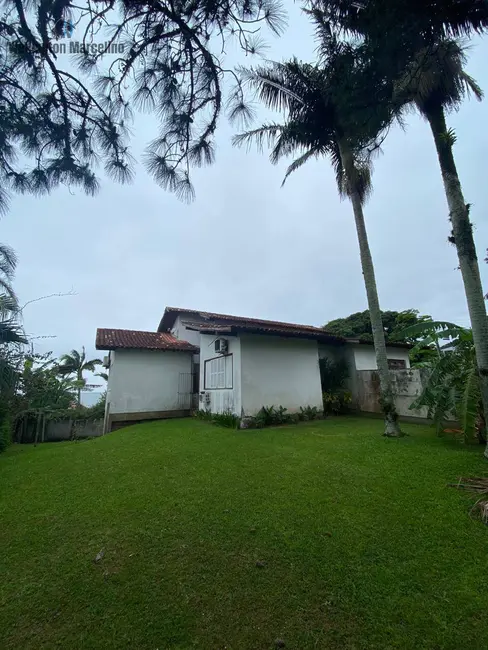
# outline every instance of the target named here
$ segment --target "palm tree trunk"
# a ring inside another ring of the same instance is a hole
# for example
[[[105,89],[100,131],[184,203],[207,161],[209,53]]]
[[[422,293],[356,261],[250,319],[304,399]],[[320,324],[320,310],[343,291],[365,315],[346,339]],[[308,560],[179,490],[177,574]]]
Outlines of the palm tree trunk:
[[[469,219],[469,207],[465,202],[452,150],[452,142],[449,137],[443,107],[437,107],[425,113],[433,134],[449,209],[453,235],[464,285],[470,318],[480,380],[482,401],[485,419],[488,423],[488,322],[477,257],[472,230],[472,225]],[[488,445],[485,451],[485,455],[488,459]]]
[[[354,214],[360,252],[360,256],[366,291],[378,371],[380,383],[380,402],[385,418],[385,430],[384,435],[390,437],[401,437],[403,434],[399,426],[397,413],[394,401],[394,393],[387,359],[385,338],[373,264],[365,224],[361,197],[354,187],[355,168],[353,158],[346,145],[340,142],[339,147],[342,162],[348,185],[348,195],[352,203]]]
[[[81,373],[79,370],[77,374],[78,384],[77,394],[78,398],[78,406],[81,406],[81,383],[83,379],[82,371]]]

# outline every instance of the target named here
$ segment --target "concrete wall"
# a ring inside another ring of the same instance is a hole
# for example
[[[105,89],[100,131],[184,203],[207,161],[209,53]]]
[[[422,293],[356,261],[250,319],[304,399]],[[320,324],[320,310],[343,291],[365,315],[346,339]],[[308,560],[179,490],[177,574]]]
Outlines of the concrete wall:
[[[169,411],[181,409],[178,392],[180,373],[191,373],[193,353],[177,351],[141,350],[116,350],[111,352],[111,359],[109,375],[107,386],[107,403],[111,415],[119,413],[135,413]]]
[[[354,352],[356,370],[373,370],[377,369],[375,351],[373,345],[363,344],[348,344],[347,346],[352,348]],[[410,368],[409,350],[404,348],[397,348],[393,346],[387,346],[387,358],[405,360],[407,368]]]
[[[262,406],[284,406],[291,412],[299,411],[300,406],[314,406],[322,410],[322,402],[317,342],[311,340],[254,335],[241,335],[242,410],[244,415],[255,415]]]
[[[196,322],[203,320],[195,316],[195,317],[186,316],[186,318],[179,315],[176,319],[171,332],[174,336],[180,340],[185,340],[189,342],[198,347],[200,344],[200,332],[188,329],[185,325],[182,324],[182,320],[186,320]]]
[[[419,410],[410,410],[410,406],[416,397],[421,393],[428,374],[425,370],[415,368],[406,370],[391,370],[390,373],[392,378],[395,395],[395,403],[399,416],[405,416],[423,418],[427,418],[428,412],[426,406]],[[357,401],[355,405],[360,411],[374,413],[381,413],[379,401],[380,391],[378,372],[374,370],[363,370],[357,372]]]
[[[103,420],[73,420],[67,419],[46,421],[44,432],[44,438],[42,438],[42,430],[38,435],[38,443],[82,439],[103,436]],[[28,423],[27,427],[20,426],[16,432],[14,437],[16,442],[26,444],[35,442],[37,423],[35,419],[31,419]]]
[[[230,411],[238,415],[241,413],[241,342],[239,337],[223,335],[218,337],[214,334],[200,334],[200,394],[199,409],[209,410],[214,413],[221,413],[225,411]],[[232,354],[232,364],[233,368],[232,379],[232,389],[209,389],[205,387],[205,361],[221,356],[215,353],[214,343],[216,338],[223,338],[228,341],[228,354]]]

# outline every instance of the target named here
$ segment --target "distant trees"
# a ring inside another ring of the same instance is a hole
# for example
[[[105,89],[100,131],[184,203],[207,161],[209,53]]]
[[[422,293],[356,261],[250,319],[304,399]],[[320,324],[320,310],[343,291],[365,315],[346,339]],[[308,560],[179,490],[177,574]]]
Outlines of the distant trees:
[[[381,314],[386,343],[394,344],[394,342],[406,342],[416,345],[420,339],[418,337],[410,336],[405,337],[404,330],[420,323],[431,323],[432,317],[428,315],[420,315],[418,310],[410,309],[399,312],[395,311],[382,311]],[[348,317],[336,319],[328,322],[323,326],[327,331],[340,336],[358,339],[365,342],[373,342],[369,310],[364,311],[352,314]],[[432,341],[426,342],[424,346],[412,351],[410,357],[413,364],[427,361],[437,355]]]

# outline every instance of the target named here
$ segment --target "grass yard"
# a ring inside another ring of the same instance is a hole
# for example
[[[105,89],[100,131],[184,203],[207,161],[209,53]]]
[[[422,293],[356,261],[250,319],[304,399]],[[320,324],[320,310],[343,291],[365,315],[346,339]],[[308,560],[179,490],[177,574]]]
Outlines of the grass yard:
[[[353,650],[372,649],[451,650],[488,648],[488,528],[467,516],[471,498],[445,485],[461,475],[487,474],[480,450],[436,438],[431,428],[405,424],[410,436],[400,441],[381,438],[381,421],[365,419],[339,418],[292,427],[235,432],[190,419],[137,425],[91,441],[13,447],[0,457],[0,649],[31,649],[272,650],[280,638],[288,649]],[[93,561],[103,548],[103,559]]]

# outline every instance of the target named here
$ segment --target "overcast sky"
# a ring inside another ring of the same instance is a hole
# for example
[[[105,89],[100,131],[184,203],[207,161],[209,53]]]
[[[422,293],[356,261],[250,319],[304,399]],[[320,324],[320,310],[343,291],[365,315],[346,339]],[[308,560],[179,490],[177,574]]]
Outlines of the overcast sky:
[[[196,170],[193,178],[197,194],[195,202],[187,206],[157,186],[140,166],[133,184],[121,187],[106,179],[95,199],[62,187],[45,198],[15,197],[8,214],[2,219],[0,240],[14,247],[20,258],[15,286],[22,302],[48,294],[73,290],[75,295],[41,301],[25,307],[25,327],[30,336],[54,336],[36,341],[38,351],[53,350],[57,355],[83,345],[93,355],[96,327],[155,330],[166,305],[317,325],[367,308],[352,211],[347,201],[340,202],[331,168],[326,160],[308,163],[280,187],[286,163],[274,168],[265,155],[231,148],[232,128],[222,119],[217,138],[217,161],[213,167]],[[428,125],[412,114],[406,132],[393,129],[375,166],[374,191],[365,212],[382,310],[415,308],[434,317],[468,325],[465,297],[454,248],[448,244],[448,214],[434,146]],[[488,184],[486,178],[488,142],[487,104],[468,101],[447,120],[458,136],[455,153],[466,199],[471,205],[479,257],[483,260],[488,242]],[[294,54],[310,62],[314,57],[313,29],[294,3],[288,3],[290,26],[282,39],[269,38],[268,58],[279,60]],[[488,90],[487,41],[473,45],[467,70]],[[143,115],[134,124],[133,152],[137,157],[154,134],[153,122]],[[488,292],[488,265],[481,261],[482,278]]]

